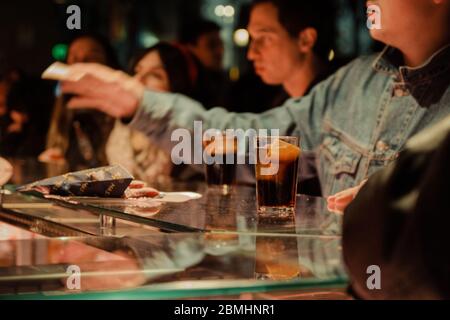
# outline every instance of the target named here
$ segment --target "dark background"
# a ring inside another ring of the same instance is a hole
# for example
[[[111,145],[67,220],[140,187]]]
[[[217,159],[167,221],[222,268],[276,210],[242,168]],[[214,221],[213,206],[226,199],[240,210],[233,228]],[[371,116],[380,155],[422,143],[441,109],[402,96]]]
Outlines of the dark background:
[[[225,65],[227,69],[234,67],[242,70],[247,68],[247,63],[245,58],[246,48],[240,48],[234,45],[232,35],[235,30],[246,26],[249,0],[97,0],[83,0],[75,1],[57,0],[0,1],[0,69],[6,67],[17,67],[29,74],[38,75],[53,61],[52,50],[56,44],[65,44],[76,33],[67,29],[66,21],[69,16],[66,12],[67,7],[72,4],[80,5],[82,16],[82,32],[94,31],[104,34],[111,40],[119,55],[122,66],[126,66],[128,60],[136,49],[149,46],[158,40],[172,40],[176,38],[178,27],[199,15],[217,22],[223,27],[223,37],[226,48]],[[373,51],[373,45],[365,25],[365,2],[361,0],[336,0],[337,7],[337,34],[335,46],[336,57],[347,60],[361,54]],[[225,19],[215,15],[214,10],[219,5],[232,5],[235,9],[235,17]]]

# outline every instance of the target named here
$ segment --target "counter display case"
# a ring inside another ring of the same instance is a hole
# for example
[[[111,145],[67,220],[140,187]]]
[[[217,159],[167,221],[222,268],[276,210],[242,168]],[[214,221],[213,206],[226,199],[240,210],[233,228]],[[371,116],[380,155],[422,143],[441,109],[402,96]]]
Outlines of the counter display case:
[[[330,297],[335,298],[346,298],[347,277],[342,259],[340,230],[343,216],[327,211],[325,199],[298,195],[296,215],[286,219],[259,219],[256,209],[254,187],[236,186],[230,194],[224,195],[208,191],[203,184],[189,185],[172,183],[159,189],[165,192],[186,191],[199,193],[198,198],[182,202],[166,202],[164,198],[146,199],[142,204],[123,199],[74,198],[51,198],[14,192],[14,186],[8,186],[0,211],[0,299],[163,299],[172,298],[183,299],[207,297],[278,299]]]
[[[148,299],[181,298],[236,295],[247,293],[267,293],[284,291],[311,292],[343,292],[346,283],[345,272],[340,257],[340,246],[338,238],[268,236],[246,236],[240,235],[221,237],[205,234],[156,234],[147,236],[131,238],[90,237],[84,238],[49,238],[4,240],[0,241],[0,299],[117,299]]]

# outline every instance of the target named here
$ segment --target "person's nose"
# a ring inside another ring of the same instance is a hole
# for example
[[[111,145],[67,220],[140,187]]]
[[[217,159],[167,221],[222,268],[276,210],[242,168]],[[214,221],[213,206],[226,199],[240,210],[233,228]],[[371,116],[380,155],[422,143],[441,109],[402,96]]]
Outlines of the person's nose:
[[[258,55],[258,51],[254,42],[255,41],[250,41],[250,42],[247,54],[247,59],[251,61],[257,60],[256,59]]]

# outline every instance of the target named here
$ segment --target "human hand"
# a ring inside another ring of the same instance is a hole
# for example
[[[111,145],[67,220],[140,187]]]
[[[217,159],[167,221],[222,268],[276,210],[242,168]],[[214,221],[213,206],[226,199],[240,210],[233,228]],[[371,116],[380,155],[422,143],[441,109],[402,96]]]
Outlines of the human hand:
[[[358,186],[344,190],[334,195],[327,198],[328,205],[328,209],[333,212],[343,213],[344,211],[347,207],[354,199],[367,181],[367,178],[366,180],[362,181]]]
[[[134,256],[122,250],[117,250],[113,252],[109,252],[95,248],[79,242],[71,241],[55,251],[55,254],[50,258],[52,263],[77,265],[81,271],[81,290],[85,291],[112,290],[137,287],[145,283],[146,278],[138,261]],[[62,279],[64,283],[67,279]]]
[[[62,152],[59,148],[49,148],[43,152],[38,156],[38,160],[41,162],[45,163],[64,164],[65,160],[64,156]]]
[[[75,64],[68,67],[68,72],[62,83],[61,89],[64,94],[76,95],[68,103],[69,109],[95,109],[105,113],[115,118],[126,117],[132,117],[137,109],[144,93],[145,88],[141,83],[123,72],[98,64],[90,63],[84,63],[80,64]]]
[[[137,180],[133,180],[125,191],[125,198],[129,199],[144,198],[152,198],[157,196],[161,193],[160,192],[154,188],[150,187],[148,187],[146,183],[142,181]]]
[[[0,158],[0,186],[2,186],[10,180],[13,174],[13,168],[11,164],[6,160],[2,158]]]

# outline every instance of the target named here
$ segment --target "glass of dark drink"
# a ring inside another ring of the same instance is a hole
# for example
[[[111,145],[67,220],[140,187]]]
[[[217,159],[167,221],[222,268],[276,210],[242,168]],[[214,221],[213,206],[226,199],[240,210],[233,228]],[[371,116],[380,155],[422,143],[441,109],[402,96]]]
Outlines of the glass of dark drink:
[[[231,187],[235,184],[236,180],[237,150],[237,138],[233,135],[228,135],[224,132],[218,132],[203,135],[203,144],[206,163],[205,169],[206,181],[210,190],[217,191],[223,195],[227,195],[231,192]]]
[[[286,218],[291,216],[295,213],[299,159],[301,151],[298,137],[283,137],[256,137],[256,167],[257,206],[259,216],[269,218]]]

